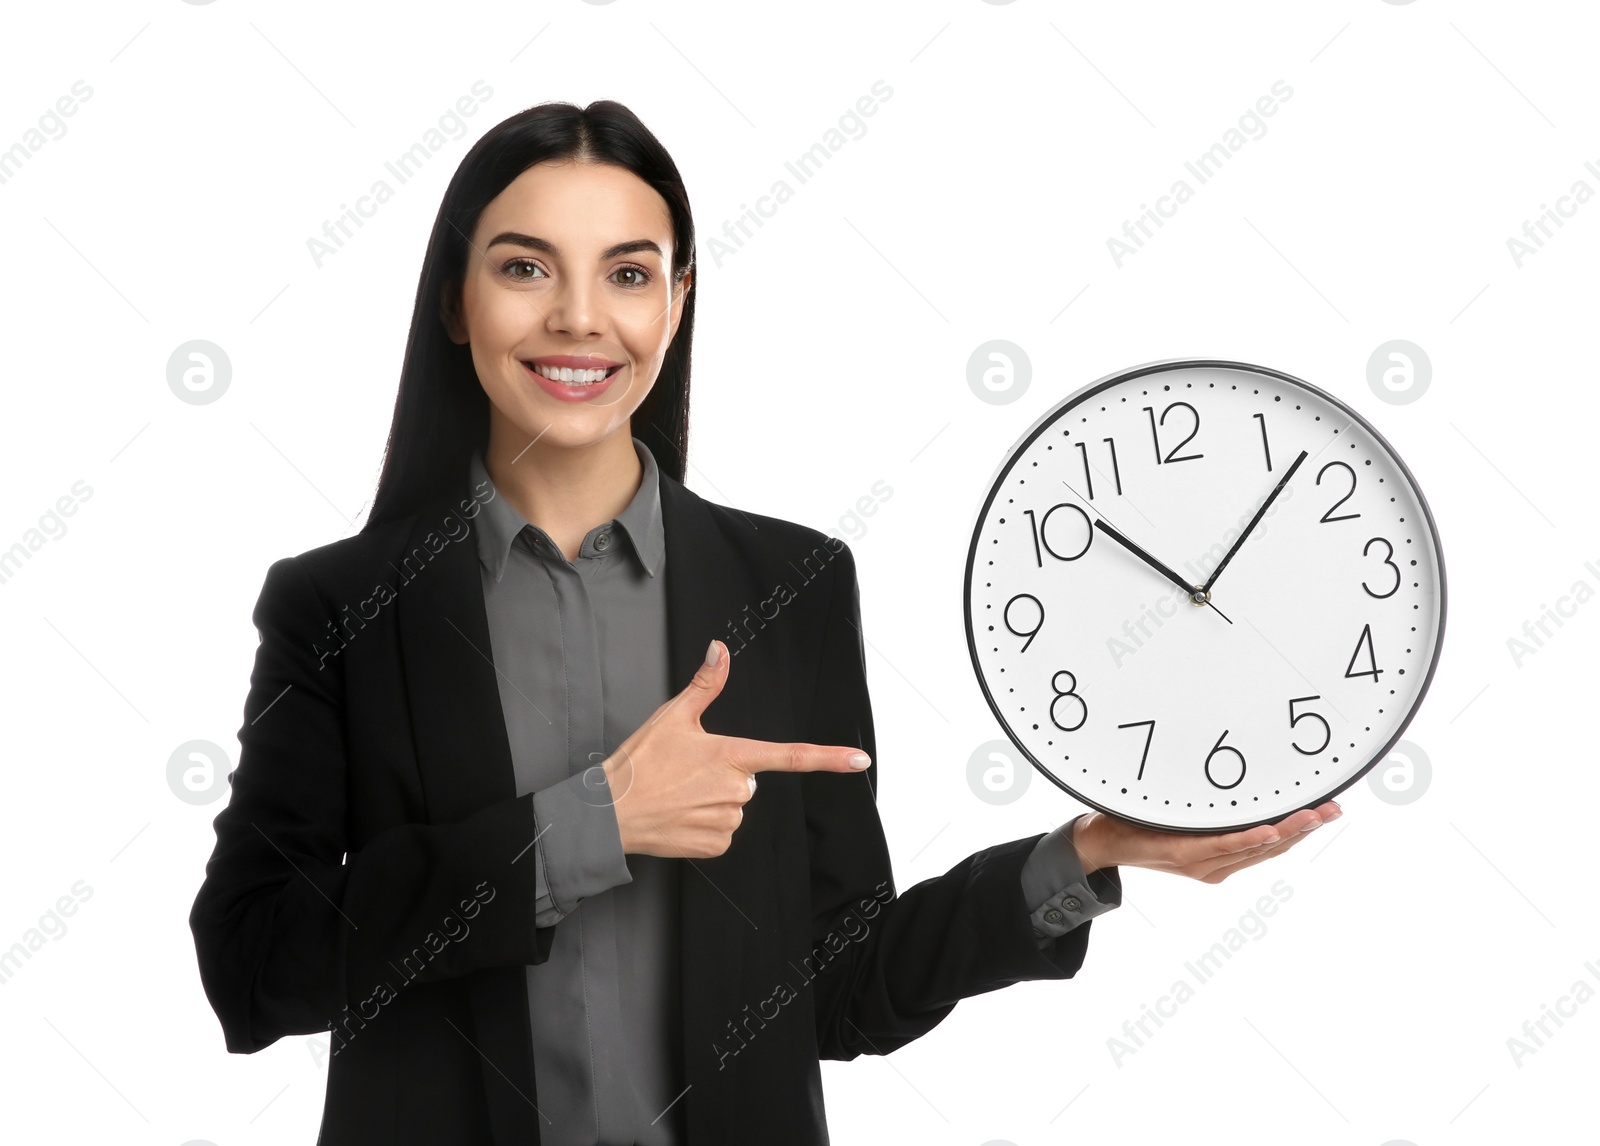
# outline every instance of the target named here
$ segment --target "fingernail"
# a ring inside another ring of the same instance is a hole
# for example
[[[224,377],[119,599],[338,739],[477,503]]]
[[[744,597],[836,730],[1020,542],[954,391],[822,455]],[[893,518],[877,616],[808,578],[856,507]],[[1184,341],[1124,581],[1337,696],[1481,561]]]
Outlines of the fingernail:
[[[848,761],[851,767],[858,769],[863,769],[867,767],[871,764],[871,760],[869,756],[863,753],[858,753],[851,756]]]
[[[1321,826],[1322,821],[1318,820],[1310,823],[1305,826],[1301,831],[1310,831]]]
[[[717,642],[714,639],[709,643],[704,662],[707,666],[716,666],[719,661],[719,651]]]

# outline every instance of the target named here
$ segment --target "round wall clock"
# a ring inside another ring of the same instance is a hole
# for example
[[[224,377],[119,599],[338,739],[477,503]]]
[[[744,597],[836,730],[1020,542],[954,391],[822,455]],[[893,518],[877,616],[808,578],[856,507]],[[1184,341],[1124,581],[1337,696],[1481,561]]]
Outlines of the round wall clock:
[[[1187,832],[1239,831],[1318,804],[1354,783],[1392,748],[1422,702],[1437,665],[1446,613],[1445,570],[1433,516],[1409,469],[1373,426],[1338,399],[1280,371],[1228,361],[1172,360],[1140,366],[1094,382],[1061,402],[1031,427],[999,466],[973,528],[963,592],[968,646],[985,698],[1012,741],[1054,784],[1093,808],[1148,827]]]

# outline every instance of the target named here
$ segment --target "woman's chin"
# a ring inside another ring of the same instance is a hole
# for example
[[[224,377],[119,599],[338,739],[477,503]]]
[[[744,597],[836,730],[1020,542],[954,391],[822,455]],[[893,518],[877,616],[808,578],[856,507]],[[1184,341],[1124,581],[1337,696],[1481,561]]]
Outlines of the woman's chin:
[[[526,402],[514,418],[509,419],[514,425],[516,434],[526,442],[562,449],[579,449],[597,444],[619,430],[627,428],[627,420],[616,418],[614,408],[584,406],[575,408],[552,401]]]

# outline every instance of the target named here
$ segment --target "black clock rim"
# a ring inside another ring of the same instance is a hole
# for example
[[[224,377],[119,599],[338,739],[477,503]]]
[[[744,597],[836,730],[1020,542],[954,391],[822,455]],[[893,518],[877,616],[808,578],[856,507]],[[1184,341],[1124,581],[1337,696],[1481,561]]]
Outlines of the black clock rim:
[[[1448,597],[1444,553],[1435,518],[1419,483],[1401,456],[1375,426],[1345,402],[1310,382],[1273,368],[1227,359],[1180,358],[1157,361],[1122,370],[1082,387],[1042,415],[1026,436],[1014,444],[993,479],[973,524],[963,581],[962,610],[970,660],[982,694],[1007,738],[1033,767],[1069,796],[1106,815],[1147,828],[1177,834],[1222,834],[1274,823],[1301,809],[1315,807],[1339,795],[1365,776],[1400,741],[1430,691],[1444,643]],[[1394,462],[1420,505],[1436,559],[1439,583],[1438,622],[1428,668],[1414,700],[1388,741],[1340,786],[1282,815],[1221,827],[1182,827],[1156,823],[1110,809],[1074,789],[1042,763],[1020,742],[990,691],[978,658],[971,609],[973,576],[981,531],[990,509],[1011,470],[1037,438],[1078,405],[1110,387],[1144,377],[1177,370],[1219,368],[1258,374],[1298,387],[1333,405],[1372,436]]]

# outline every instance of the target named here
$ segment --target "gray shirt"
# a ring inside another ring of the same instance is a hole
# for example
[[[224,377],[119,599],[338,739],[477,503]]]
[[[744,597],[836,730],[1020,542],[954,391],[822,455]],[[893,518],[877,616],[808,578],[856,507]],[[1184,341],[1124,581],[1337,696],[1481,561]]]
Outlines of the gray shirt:
[[[536,841],[525,858],[536,864],[536,925],[558,927],[546,962],[526,968],[541,1137],[545,1146],[681,1146],[685,1142],[679,1038],[677,883],[683,860],[624,852],[602,762],[670,696],[664,576],[665,546],[656,462],[644,443],[632,439],[644,473],[638,491],[617,517],[587,531],[575,563],[498,493],[482,510],[477,542],[492,649],[519,795],[533,794]],[[1085,877],[1070,837],[1076,818],[1041,837],[1022,871],[1023,894],[1041,950],[1092,917],[1121,905],[1118,869],[1106,868]],[[471,458],[471,482],[490,482],[480,453]]]

